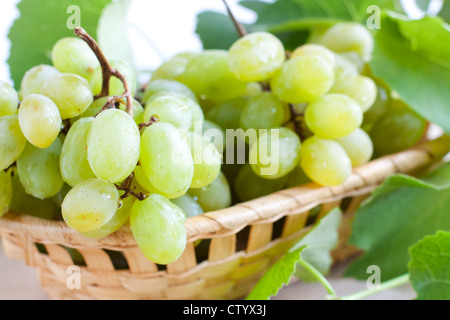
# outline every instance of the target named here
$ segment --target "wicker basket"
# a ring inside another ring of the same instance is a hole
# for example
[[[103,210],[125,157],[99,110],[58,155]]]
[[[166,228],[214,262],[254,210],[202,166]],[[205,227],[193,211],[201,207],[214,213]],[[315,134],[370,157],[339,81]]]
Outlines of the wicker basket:
[[[346,183],[337,187],[321,187],[311,184],[280,191],[267,196],[222,210],[187,219],[186,226],[188,240],[185,252],[178,260],[166,266],[159,266],[146,259],[137,246],[128,225],[123,227],[113,235],[99,240],[85,238],[62,222],[50,221],[11,212],[0,219],[0,233],[7,257],[21,260],[37,269],[42,287],[51,299],[173,299],[205,299],[240,299],[245,297],[268,268],[312,227],[322,215],[339,205],[343,210],[344,216],[340,230],[340,242],[333,254],[334,261],[343,261],[359,252],[347,244],[352,215],[362,201],[388,176],[397,173],[413,174],[428,167],[443,157],[433,146],[433,142],[427,142],[415,148],[378,159],[355,169]],[[72,289],[67,285],[69,276],[68,268],[78,264],[82,288]],[[74,252],[81,254],[83,262],[74,261]],[[319,213],[313,216],[308,213],[313,209],[317,212],[320,207]]]

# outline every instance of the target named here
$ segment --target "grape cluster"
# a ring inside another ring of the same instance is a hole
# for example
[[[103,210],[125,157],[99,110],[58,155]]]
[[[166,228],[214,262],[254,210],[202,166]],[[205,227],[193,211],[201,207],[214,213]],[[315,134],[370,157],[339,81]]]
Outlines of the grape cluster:
[[[139,87],[134,69],[124,61],[109,61],[108,66],[117,74],[105,82],[105,66],[98,52],[78,37],[63,38],[54,45],[51,56],[53,65],[37,65],[24,74],[18,93],[6,82],[0,82],[0,215],[10,210],[52,219],[59,217],[85,237],[100,238],[109,235],[128,223],[137,243],[147,258],[156,263],[165,264],[175,261],[184,251],[186,244],[185,219],[210,211],[224,209],[236,202],[249,200],[286,188],[312,181],[326,187],[345,183],[354,167],[366,163],[375,155],[383,155],[413,145],[422,137],[426,123],[371,76],[368,65],[373,47],[371,35],[364,27],[353,23],[340,23],[315,36],[292,52],[287,52],[279,39],[266,31],[244,35],[227,50],[204,50],[200,52],[183,52],[164,62],[152,73],[150,81]]]

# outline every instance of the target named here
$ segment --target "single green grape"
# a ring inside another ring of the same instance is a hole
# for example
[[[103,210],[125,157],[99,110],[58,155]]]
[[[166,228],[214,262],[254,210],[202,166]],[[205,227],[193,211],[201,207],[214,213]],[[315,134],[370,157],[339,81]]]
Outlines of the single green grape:
[[[170,123],[156,122],[149,127],[143,132],[141,140],[141,151],[139,159],[140,164],[143,170],[148,176],[152,185],[166,194],[181,194],[187,191],[192,181],[194,170],[194,163],[188,143],[179,130]]]
[[[18,114],[19,125],[26,139],[35,146],[41,148],[47,148],[53,143],[60,133],[62,122],[61,116],[58,107],[52,100],[45,96],[38,94],[31,94],[24,98],[21,104]]]
[[[252,169],[250,164],[246,164],[240,168],[237,174],[234,184],[234,189],[239,200],[244,202],[259,198],[273,193],[279,191],[285,187],[288,180],[288,175],[277,179],[266,179],[256,175]]]
[[[31,94],[37,94],[41,93],[42,88],[48,80],[55,76],[60,74],[59,70],[52,66],[44,64],[42,64],[33,67],[26,72],[23,77],[21,81],[21,86],[20,88],[22,97],[24,98]]]
[[[122,60],[111,60],[109,62],[112,68],[120,72],[125,79],[129,87],[130,91],[133,97],[136,93],[137,87],[137,80],[135,72],[131,65],[127,62]],[[94,95],[98,95],[102,91],[103,81],[102,69],[99,65],[93,72],[92,76],[89,80],[91,89]],[[122,82],[118,78],[114,76],[110,78],[109,85],[109,95],[116,96],[124,94],[125,90]]]
[[[239,98],[233,99],[227,102],[218,105],[209,111],[206,115],[206,119],[211,121],[219,125],[223,130],[232,129],[236,130],[236,129],[240,128],[240,118],[243,111],[246,106],[247,100],[246,98],[240,97]]]
[[[204,213],[202,208],[198,202],[191,196],[188,194],[186,194],[181,197],[174,199],[170,200],[181,209],[185,214],[187,218],[196,216],[200,215]]]
[[[170,59],[164,62],[153,72],[151,76],[151,80],[162,79],[168,79],[177,80],[182,73],[184,72],[190,59],[182,56],[175,56]]]
[[[23,151],[27,143],[26,139],[21,131],[17,115],[0,116],[0,170],[4,170],[14,163]]]
[[[354,22],[341,22],[343,23],[338,23],[332,26],[324,33],[319,42],[319,44],[323,45],[333,51],[337,52],[356,51],[366,62],[370,61],[374,47],[374,40],[372,35],[366,27],[361,24]]]
[[[281,101],[294,104],[301,103],[308,103],[326,94],[331,88],[334,82],[334,70],[328,61],[320,56],[306,55],[301,55],[285,62],[280,70],[274,76],[270,82],[272,90]]]
[[[334,93],[330,93],[314,101],[307,106],[305,114],[305,122],[309,129],[318,137],[328,139],[335,139],[343,137],[351,133],[361,126],[363,119],[363,113],[361,108],[357,102],[346,95]]]
[[[62,146],[61,140],[58,137],[49,147],[44,149],[38,148],[28,143],[20,156],[17,160],[17,171],[21,182],[26,192],[35,197],[41,199],[51,198],[59,192],[63,186],[64,182],[61,176],[59,162]]]
[[[300,165],[307,176],[313,181],[324,186],[335,186],[340,185],[346,181],[350,175],[352,170],[352,164],[350,159],[345,150],[335,141],[326,139],[322,139],[314,136],[305,140],[302,145]]]
[[[132,173],[138,161],[140,152],[140,132],[135,122],[127,113],[117,109],[109,109],[100,113],[93,122],[89,131],[87,139],[87,153],[90,166],[96,177],[106,181],[114,183],[121,182]]]
[[[268,179],[278,179],[287,175],[299,164],[300,159],[301,141],[297,134],[292,130],[285,127],[281,127],[272,129],[260,135],[256,143],[253,144],[250,148],[249,162],[253,171],[260,177]]]
[[[16,113],[18,108],[19,102],[19,97],[17,93],[13,87],[7,83],[3,81],[0,81],[0,117],[7,115],[12,115]]]
[[[6,171],[2,170],[0,172],[0,217],[9,211],[10,205],[12,199],[13,193],[12,185],[11,172],[10,170]]]
[[[308,43],[298,47],[292,52],[290,57],[291,59],[300,56],[309,55],[316,56],[320,56],[327,60],[333,68],[336,67],[336,62],[335,53],[330,50],[324,46],[319,44],[312,43]]]
[[[237,40],[229,49],[228,58],[228,65],[231,72],[239,79],[248,82],[255,82],[264,81],[270,79],[278,69],[280,69],[286,58],[284,46],[282,42],[277,37],[270,33],[266,32],[254,32],[246,35]]]
[[[335,61],[334,73],[335,75],[335,80],[331,89],[329,90],[331,91],[338,85],[345,81],[345,79],[353,77],[357,77],[360,73],[356,65],[344,55],[338,53],[334,53]]]
[[[88,159],[87,142],[89,131],[94,121],[94,117],[86,117],[78,120],[72,125],[68,132],[62,148],[60,160],[60,167],[63,180],[72,187],[86,180],[96,177],[90,166]]]
[[[277,99],[273,93],[269,92],[264,92],[248,99],[247,103],[240,116],[240,127],[245,130],[252,129],[258,130],[261,129],[269,129],[282,126],[284,119],[285,119],[286,105]]]
[[[186,232],[184,224],[186,219],[185,214],[180,208],[167,199],[160,195],[152,194],[142,201],[137,201],[133,204],[130,217],[130,224],[133,235],[139,247],[145,256],[152,262],[163,265],[173,262],[179,258],[184,251],[186,244]]]
[[[350,134],[344,137],[340,138],[336,140],[344,149],[350,158],[353,167],[355,167],[366,163],[371,160],[373,153],[373,149],[374,149],[372,141],[369,135],[365,131],[359,128]]]
[[[198,101],[197,97],[193,91],[187,86],[179,81],[171,79],[156,79],[150,81],[147,85],[144,92],[142,99],[143,102],[147,102],[154,95],[163,92],[168,92],[183,95],[197,102]]]
[[[167,122],[172,124],[179,129],[183,129],[187,130],[191,128],[193,124],[193,115],[191,109],[185,101],[174,96],[167,95],[165,96],[161,96],[148,102],[145,106],[144,118],[144,122],[149,121],[152,116],[156,116],[160,121]]]
[[[50,78],[43,86],[40,93],[50,98],[59,108],[62,120],[72,118],[80,115],[93,103],[93,96],[87,80],[77,75],[73,74],[61,73]]]
[[[141,187],[145,192],[144,193],[148,193],[152,194],[155,193],[164,196],[165,198],[172,199],[178,198],[182,196],[187,193],[185,192],[188,190],[183,190],[176,193],[167,193],[160,190],[155,187],[150,180],[150,179],[149,175],[145,173],[141,166],[136,166],[133,172],[136,180]]]
[[[377,96],[375,101],[372,107],[364,113],[363,125],[362,126],[366,132],[370,132],[371,129],[376,122],[381,117],[387,112],[389,108],[390,98],[386,90],[382,86],[377,86]]]
[[[95,231],[104,226],[115,216],[119,203],[119,193],[114,184],[106,182],[96,178],[93,178],[82,182],[74,187],[69,191],[64,199],[62,206],[62,212],[63,220],[72,228],[81,233]]]
[[[242,96],[245,92],[247,87],[247,83],[241,80],[237,79],[235,75],[231,72],[228,66],[228,52],[225,50],[214,50],[205,50],[191,59],[188,64],[184,73],[180,75],[180,81],[186,85],[202,100],[209,100],[218,103],[224,102]]]
[[[209,185],[205,187],[197,189],[189,189],[187,193],[195,199],[200,205],[204,211],[204,212],[208,212],[228,208],[232,203],[231,191],[230,186],[223,172],[220,172],[216,179]]]
[[[352,77],[348,77],[340,82],[335,84],[330,92],[336,93],[340,93],[348,96],[356,101],[360,106],[363,112],[367,111],[372,107],[375,102],[377,98],[377,86],[375,82],[370,78],[366,76],[359,75]]]
[[[145,122],[144,118],[144,114],[145,110],[141,103],[135,99],[133,99],[132,102],[133,118],[136,124],[138,125],[141,123]],[[124,103],[119,103],[119,105],[118,109],[123,111],[126,112],[126,104]]]
[[[61,39],[53,46],[51,55],[53,66],[63,73],[69,73],[76,74],[88,80],[92,75],[94,71],[99,65],[98,59],[89,47],[86,42],[79,38],[73,37],[67,37]]]

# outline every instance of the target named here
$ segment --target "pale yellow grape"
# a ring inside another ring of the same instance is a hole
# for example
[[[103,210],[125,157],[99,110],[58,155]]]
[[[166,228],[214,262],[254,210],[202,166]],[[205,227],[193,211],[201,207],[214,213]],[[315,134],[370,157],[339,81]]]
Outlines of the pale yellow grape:
[[[161,96],[148,102],[145,106],[144,117],[145,122],[149,121],[152,116],[156,116],[160,121],[167,122],[172,124],[178,128],[187,130],[190,129],[193,124],[193,115],[191,109],[185,101],[174,96],[167,95],[165,96]]]
[[[130,92],[133,96],[136,92],[137,86],[137,81],[135,72],[132,67],[128,62],[121,60],[113,60],[109,62],[111,67],[120,72],[125,79],[129,87]],[[102,69],[99,65],[94,71],[92,76],[89,80],[91,88],[94,95],[99,95],[102,89],[103,81]],[[114,76],[110,78],[109,85],[109,95],[122,95],[125,91],[123,84],[117,77]]]
[[[294,104],[310,102],[322,96],[328,92],[334,83],[334,69],[327,60],[319,56],[304,55],[286,61],[281,68],[270,81],[271,87],[273,91],[281,101]]]
[[[212,183],[218,176],[221,170],[222,156],[212,142],[201,135],[194,133],[189,133],[188,136],[192,155],[194,163],[194,173],[190,187],[192,189],[205,187]]]
[[[69,185],[73,187],[81,182],[95,177],[88,160],[87,147],[87,138],[94,119],[93,117],[86,117],[78,120],[71,126],[64,142],[61,153],[60,162],[60,167],[63,180]]]
[[[186,67],[185,72],[178,78],[186,85],[202,100],[208,100],[217,103],[224,102],[242,96],[245,92],[247,87],[247,83],[241,80],[237,79],[235,75],[230,71],[227,60],[228,58],[228,52],[225,50],[214,50],[205,50],[191,59]]]
[[[17,115],[11,115],[7,116],[0,117],[0,170],[4,170],[14,163],[23,151],[27,143],[26,139],[21,131]]]
[[[9,209],[13,194],[11,176],[11,171],[5,171],[1,170],[0,173],[0,217],[10,210]]]
[[[185,57],[181,56],[177,56],[163,62],[151,75],[151,80],[162,79],[170,79],[177,80],[179,76],[183,73],[189,61],[189,59]]]
[[[187,218],[197,216],[203,214],[203,210],[199,203],[191,196],[188,194],[186,194],[182,196],[182,197],[171,200],[177,206],[182,209],[182,210],[185,214]]]
[[[231,71],[239,79],[248,82],[257,82],[266,80],[272,77],[277,70],[281,67],[286,58],[285,50],[282,42],[275,36],[267,32],[255,32],[246,35],[237,40],[229,49],[228,58],[228,65]]]
[[[130,217],[130,224],[133,235],[139,247],[145,256],[151,261],[155,263],[164,265],[173,262],[179,258],[183,252],[186,246],[186,232],[184,224],[186,219],[184,212],[169,200],[160,195],[152,194],[143,201],[136,201],[133,205]]]
[[[188,143],[178,129],[170,123],[156,122],[149,127],[143,132],[141,142],[141,151],[139,159],[140,164],[143,170],[149,177],[151,184],[156,188],[167,194],[180,194],[187,191],[192,181],[194,170],[194,163]]]
[[[308,43],[296,48],[292,53],[290,57],[291,59],[300,56],[309,55],[316,56],[320,56],[322,57],[329,62],[333,69],[336,65],[335,53],[330,50],[324,46],[320,45],[321,44]]]
[[[89,131],[87,142],[87,148],[88,160],[94,174],[102,180],[114,183],[121,182],[132,173],[139,159],[140,147],[140,135],[139,130],[136,124],[129,114],[117,109],[109,109],[100,113],[93,122]]]
[[[350,175],[352,170],[352,164],[350,159],[346,152],[336,141],[325,139],[321,139],[314,136],[305,140],[302,145],[301,156],[301,167],[306,175],[313,181],[324,186],[335,186],[340,185],[346,181]]]
[[[35,146],[41,148],[47,148],[53,143],[60,133],[62,122],[61,116],[58,108],[52,100],[45,96],[38,94],[31,94],[24,98],[21,104],[18,114],[19,125],[24,135],[29,142]]]
[[[19,97],[17,93],[13,87],[7,83],[3,81],[0,81],[0,117],[7,115],[12,115],[16,113],[18,108],[19,102]]]
[[[290,129],[283,127],[270,129],[267,133],[260,135],[256,143],[253,144],[250,148],[249,162],[251,165],[253,171],[259,176],[266,179],[278,179],[287,175],[297,166],[300,160],[301,141],[297,134]]]
[[[74,74],[63,73],[54,76],[45,83],[41,90],[41,94],[42,94],[50,98],[59,108],[62,120],[78,116],[84,112],[90,106],[93,101],[93,96],[89,84],[86,79]]]
[[[220,172],[217,178],[209,185],[205,187],[198,189],[189,189],[188,194],[194,198],[198,202],[205,212],[209,212],[226,208],[230,206],[232,202],[231,191],[228,181],[223,172]]]
[[[147,102],[150,98],[156,94],[163,92],[168,92],[177,94],[181,94],[190,98],[195,101],[198,101],[197,97],[193,91],[187,86],[179,81],[171,79],[156,79],[150,81],[147,85],[142,98],[142,102]]]
[[[79,38],[73,37],[67,37],[59,40],[53,47],[51,55],[53,66],[62,72],[76,74],[88,80],[92,75],[94,71],[99,65],[98,59],[97,58],[86,42]]]
[[[114,184],[109,183],[96,178],[86,180],[77,185],[68,192],[62,204],[62,215],[65,222],[72,228],[82,233],[87,232],[94,231],[106,225],[114,216],[118,208],[119,202],[119,193]]]
[[[39,94],[42,88],[46,82],[54,76],[60,74],[59,70],[52,66],[44,64],[42,64],[33,67],[26,72],[23,77],[21,81],[21,94],[23,98],[31,94]]]
[[[147,192],[144,193],[154,193],[159,194],[169,199],[173,199],[178,198],[186,194],[186,190],[178,191],[180,192],[170,194],[162,191],[156,188],[151,182],[149,176],[144,171],[141,166],[136,166],[133,172],[136,180],[141,187]]]
[[[336,140],[344,149],[350,158],[353,167],[355,167],[366,163],[370,161],[372,157],[374,148],[373,143],[369,135],[365,131],[359,128],[350,134],[342,138]]]
[[[252,129],[258,130],[261,129],[269,129],[282,126],[285,116],[285,110],[286,112],[285,104],[278,100],[274,94],[270,92],[264,92],[248,99],[247,103],[240,116],[240,127],[245,130]]]
[[[375,102],[377,98],[377,86],[375,82],[370,78],[366,76],[359,75],[352,77],[348,77],[335,85],[330,92],[344,94],[354,99],[360,106],[363,112],[367,111],[372,107]]]
[[[47,148],[43,149],[35,147],[28,143],[20,156],[17,160],[17,171],[21,182],[26,192],[31,195],[40,199],[44,199],[52,197],[58,193],[63,186],[64,182],[61,176],[59,162],[62,146],[62,141],[58,138]]]
[[[359,75],[360,74],[358,69],[356,65],[349,60],[348,58],[341,54],[335,53],[335,62],[336,62],[334,70],[335,76],[335,80],[333,86],[330,91],[332,91],[333,88],[341,83],[346,79],[350,77],[355,77]]]
[[[319,42],[321,44],[336,52],[354,51],[359,53],[365,62],[370,61],[374,47],[374,40],[372,35],[368,29],[361,24],[353,22],[344,22],[335,24],[324,33]]]
[[[363,112],[357,102],[346,95],[334,93],[330,93],[314,101],[306,107],[305,118],[306,124],[311,131],[320,138],[335,139],[343,137],[351,133],[361,126],[363,119]]]

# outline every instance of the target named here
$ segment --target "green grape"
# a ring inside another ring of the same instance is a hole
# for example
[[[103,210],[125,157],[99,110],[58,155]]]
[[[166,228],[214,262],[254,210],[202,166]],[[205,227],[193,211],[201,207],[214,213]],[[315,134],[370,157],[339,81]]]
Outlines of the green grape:
[[[369,132],[378,119],[384,115],[388,111],[390,99],[386,90],[379,85],[377,88],[377,97],[373,105],[369,110],[364,113],[364,118],[362,126],[366,132]]]
[[[283,127],[273,129],[261,134],[256,142],[250,148],[249,162],[253,171],[260,177],[268,179],[278,179],[287,175],[297,166],[300,160],[301,140],[293,130]]]
[[[120,60],[113,60],[109,62],[111,67],[120,72],[125,79],[129,87],[130,92],[134,96],[136,92],[137,86],[137,80],[135,72],[128,62]],[[99,65],[94,71],[89,81],[91,89],[94,95],[100,94],[102,90],[103,80],[102,69]],[[114,76],[110,78],[109,85],[109,95],[115,96],[122,95],[125,91],[123,84],[118,78]]]
[[[134,118],[136,124],[138,125],[141,123],[145,122],[144,118],[144,114],[145,110],[141,103],[138,101],[134,99],[133,98],[132,104],[133,116],[133,120]],[[121,103],[119,106],[119,109],[126,112],[126,104]]]
[[[255,174],[250,165],[247,164],[241,167],[236,177],[234,185],[234,189],[239,200],[244,202],[259,198],[273,193],[279,191],[285,187],[289,176],[285,176],[277,179],[265,179]]]
[[[187,218],[197,216],[203,214],[203,210],[201,206],[199,204],[193,197],[188,194],[183,195],[185,196],[171,200],[177,206],[182,209],[182,210],[185,214]]]
[[[45,96],[38,94],[31,94],[24,98],[21,104],[18,114],[19,125],[26,139],[35,146],[41,148],[47,148],[53,143],[60,133],[62,122],[61,116],[58,108],[52,100]]]
[[[88,160],[87,145],[87,138],[94,119],[93,117],[86,117],[78,120],[72,125],[68,132],[61,151],[60,164],[61,174],[64,181],[69,185],[73,187],[83,181],[95,177]]]
[[[277,72],[270,82],[273,91],[281,101],[294,104],[311,102],[327,93],[331,88],[334,82],[334,69],[325,59],[320,56],[304,55],[289,60],[285,62],[279,72]]]
[[[19,97],[17,93],[13,87],[7,83],[2,81],[0,81],[0,117],[7,115],[12,115],[16,113],[18,108],[19,102]]]
[[[333,85],[330,91],[336,86],[343,82],[345,79],[358,76],[360,74],[358,69],[356,65],[346,57],[345,56],[341,54],[336,53],[334,54],[335,60],[335,69],[334,67],[335,80]]]
[[[93,97],[87,80],[75,74],[65,74],[63,73],[58,75],[54,76],[45,83],[41,90],[41,94],[42,94],[50,98],[58,107],[60,111],[62,120],[78,116],[84,112],[93,102]]]
[[[366,70],[367,64],[357,52],[353,51],[348,51],[346,52],[339,53],[337,54],[341,56],[347,60],[352,64],[354,65],[359,74],[363,74]]]
[[[274,94],[269,92],[264,92],[248,99],[247,103],[240,116],[240,127],[244,130],[253,129],[257,130],[262,129],[269,129],[282,126],[285,116],[285,110],[286,112],[285,104],[278,100]]]
[[[61,140],[58,138],[47,148],[43,149],[35,147],[28,143],[20,156],[17,160],[17,171],[21,182],[26,192],[35,197],[41,199],[51,198],[59,192],[63,186],[64,182],[61,176],[59,162],[62,146]]]
[[[223,172],[220,172],[217,178],[209,185],[205,187],[197,189],[189,189],[187,193],[195,199],[200,205],[204,211],[204,212],[208,212],[217,210],[224,209],[230,206],[232,202],[230,186]]]
[[[179,194],[187,191],[192,181],[194,170],[194,163],[188,143],[179,130],[171,124],[162,122],[156,122],[146,129],[142,135],[140,161],[143,171],[148,174],[151,184],[163,192],[169,194]]]
[[[142,98],[142,102],[146,102],[154,95],[163,92],[168,92],[183,95],[197,102],[198,101],[197,97],[193,91],[187,86],[179,81],[171,79],[156,79],[150,81],[147,85]]]
[[[243,111],[247,102],[247,98],[240,97],[221,104],[220,104],[209,111],[206,115],[206,119],[216,123],[225,130],[230,129],[236,129],[240,128],[240,118]]]
[[[360,106],[363,112],[367,111],[372,107],[376,100],[377,96],[377,87],[374,81],[370,78],[362,75],[357,75],[359,76],[349,77],[340,82],[335,84],[330,92],[336,93],[340,93],[348,96],[356,101]]]
[[[21,81],[21,94],[23,98],[31,94],[37,94],[41,93],[42,88],[47,81],[53,77],[60,74],[60,71],[54,67],[46,64],[42,64],[33,67],[26,72],[23,77]]]
[[[165,96],[161,96],[148,102],[145,106],[144,120],[145,122],[149,121],[152,116],[156,116],[160,121],[167,122],[172,124],[179,129],[183,129],[187,130],[191,128],[193,124],[193,117],[191,109],[185,101],[174,96],[167,95]]]
[[[21,183],[18,175],[17,168],[14,168],[11,181],[12,185],[12,198],[10,204],[10,210],[19,213],[41,218],[48,220],[55,220],[60,214],[60,207],[56,205],[52,198],[43,199],[39,199],[27,193]]]
[[[337,52],[356,51],[367,63],[371,58],[372,52],[374,48],[374,41],[373,37],[367,28],[361,24],[352,22],[345,22],[341,23],[338,23],[329,28],[323,35],[318,43],[327,47],[331,50]]]
[[[217,124],[211,121],[207,120],[206,120],[201,124],[203,124],[202,129],[202,136],[212,142],[215,146],[219,153],[223,154],[225,148],[226,142],[226,135],[224,130]]]
[[[247,82],[246,90],[243,94],[244,97],[252,97],[257,95],[263,92],[264,91],[262,85],[261,87],[261,83],[255,82],[249,82],[248,84]]]
[[[281,41],[275,36],[267,32],[254,32],[246,35],[237,40],[229,49],[228,58],[228,65],[230,70],[238,79],[249,82],[255,82],[264,81],[270,79],[274,74],[282,65],[286,58],[285,50]]]
[[[82,235],[89,238],[103,238],[112,234],[118,230],[128,221],[130,216],[132,206],[136,200],[136,198],[131,196],[124,199],[119,199],[120,206],[117,210],[114,215],[107,223],[100,227],[91,231],[81,232]]]
[[[182,56],[176,56],[164,62],[151,74],[151,80],[162,79],[170,79],[177,80],[180,75],[184,72],[190,59]]]
[[[188,51],[184,51],[176,54],[173,58],[182,58],[190,60],[198,54],[197,52]]]
[[[67,37],[59,40],[53,47],[51,55],[53,66],[63,73],[69,73],[76,74],[88,80],[92,75],[94,71],[99,65],[98,60],[93,52],[86,43],[82,39],[73,37]]]
[[[305,140],[302,145],[300,165],[307,176],[313,181],[324,186],[335,186],[340,185],[346,181],[350,175],[352,170],[352,166],[351,161],[345,150],[336,141],[323,139],[314,136]]]
[[[242,96],[245,92],[247,87],[247,83],[238,79],[230,70],[228,66],[228,52],[225,50],[206,50],[198,54],[190,60],[184,73],[180,76],[180,80],[191,89],[202,100],[209,100],[218,103],[224,102]]]
[[[26,139],[21,131],[17,115],[9,115],[7,116],[0,117],[0,170],[3,170],[7,168],[16,161],[23,151],[27,143]]]
[[[333,68],[336,66],[336,62],[335,53],[330,50],[324,46],[320,45],[321,44],[308,43],[296,48],[292,53],[290,57],[292,59],[299,56],[309,55],[316,56],[320,56],[327,60]]]
[[[190,188],[195,189],[206,187],[214,181],[220,173],[222,160],[222,156],[213,143],[201,135],[194,133],[190,133],[188,136],[189,142],[194,163],[194,172]]]
[[[139,247],[145,256],[152,262],[163,265],[173,262],[179,258],[183,252],[186,246],[186,232],[184,224],[186,219],[183,211],[169,200],[160,195],[152,194],[143,201],[136,201],[132,208],[130,218],[130,224],[133,235]]]
[[[379,157],[401,151],[414,146],[422,139],[426,131],[427,125],[426,120],[421,117],[409,108],[403,109],[390,110],[375,123],[369,134],[373,142],[374,148],[374,153],[375,157]]]
[[[291,188],[303,185],[308,183],[311,182],[311,181],[300,166],[296,166],[296,167],[287,177],[287,182],[285,187],[287,188]]]
[[[96,178],[93,178],[82,182],[74,187],[69,191],[64,199],[62,206],[62,216],[67,225],[81,233],[94,231],[106,225],[115,216],[119,203],[119,193],[114,184],[106,182]]]
[[[11,175],[11,171],[5,171],[1,170],[0,173],[0,217],[9,211],[10,205],[13,195],[12,182]]]
[[[100,113],[93,122],[89,131],[87,139],[87,153],[90,166],[96,177],[109,182],[116,183],[122,181],[131,174],[138,161],[140,149],[140,132],[134,120],[126,113],[117,109],[109,109]]]
[[[330,93],[308,105],[305,114],[305,121],[309,129],[318,137],[328,139],[335,139],[343,137],[351,133],[361,126],[363,119],[363,112],[357,102],[346,95],[334,93]]]
[[[187,193],[185,192],[188,190],[183,190],[177,193],[171,193],[173,194],[166,193],[158,189],[154,186],[150,180],[149,175],[147,175],[144,171],[141,166],[136,166],[133,172],[134,172],[134,176],[136,180],[141,187],[145,192],[143,193],[151,193],[151,194],[155,193],[164,196],[165,198],[172,199],[178,198],[182,196]]]
[[[336,140],[344,149],[350,158],[353,167],[355,167],[367,163],[372,158],[373,152],[374,147],[371,139],[369,135],[365,131],[359,128],[350,134],[342,138]]]

